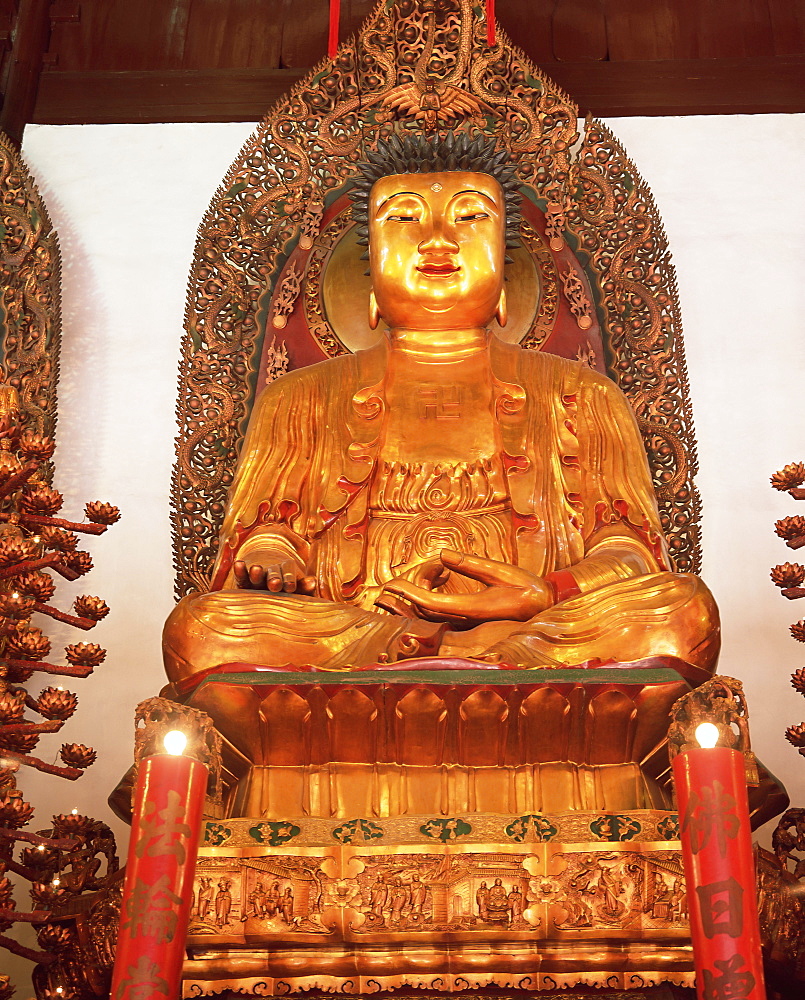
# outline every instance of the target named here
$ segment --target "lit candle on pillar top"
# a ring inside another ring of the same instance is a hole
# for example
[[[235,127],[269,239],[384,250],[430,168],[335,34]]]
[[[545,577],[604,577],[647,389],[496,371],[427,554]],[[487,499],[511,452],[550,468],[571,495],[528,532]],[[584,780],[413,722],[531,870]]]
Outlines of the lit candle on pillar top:
[[[180,995],[180,982],[192,896],[193,882],[208,775],[207,766],[185,755],[186,738],[182,732],[172,731],[164,737],[165,753],[151,755],[140,762],[135,792],[131,836],[121,910],[121,919],[111,991],[111,1000],[137,1000],[144,996],[171,1000]]]
[[[698,1000],[718,1000],[723,997],[744,1000],[765,1000],[754,864],[743,753],[716,745],[720,732],[712,723],[704,723],[695,730],[700,747],[681,750],[672,762],[680,820],[680,834],[685,872]]]

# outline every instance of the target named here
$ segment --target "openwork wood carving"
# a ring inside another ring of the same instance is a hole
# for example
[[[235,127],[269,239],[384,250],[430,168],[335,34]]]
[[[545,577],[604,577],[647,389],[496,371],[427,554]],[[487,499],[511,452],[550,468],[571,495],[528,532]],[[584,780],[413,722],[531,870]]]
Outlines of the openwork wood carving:
[[[613,135],[602,123],[588,120],[575,172],[576,188],[568,222],[581,234],[581,249],[590,255],[592,269],[596,273],[608,351],[607,370],[630,400],[640,423],[653,472],[663,525],[677,570],[698,573],[700,568],[699,533],[700,497],[692,481],[698,467],[675,273],[661,220],[650,190]]]
[[[733,678],[717,675],[683,696],[673,706],[671,712],[671,723],[668,730],[668,749],[671,762],[680,751],[698,747],[699,743],[695,736],[696,727],[703,722],[708,722],[717,726],[719,733],[719,745],[730,747],[744,754],[747,786],[757,786],[759,780],[756,760],[751,749],[748,720],[748,710],[741,682]]]
[[[60,336],[60,259],[56,235],[44,205],[27,170],[7,137],[0,132],[0,223],[3,227],[0,245],[0,290],[2,346],[0,359],[3,381],[16,389],[26,418],[26,424],[39,434],[52,435],[56,422],[56,390]]]
[[[221,737],[215,729],[212,719],[205,713],[162,697],[154,697],[140,703],[135,712],[135,737],[134,760],[135,773],[132,779],[132,784],[136,779],[136,772],[143,760],[148,756],[162,751],[162,741],[169,730],[180,729],[187,737],[189,742],[184,754],[205,764],[209,770],[208,794],[210,799],[209,807],[213,809],[221,802]]]
[[[599,122],[588,122],[579,147],[576,105],[497,30],[495,45],[488,47],[482,9],[465,0],[433,4],[381,1],[355,40],[350,40],[271,110],[234,162],[201,224],[189,286],[178,405],[179,432],[172,492],[177,596],[207,589],[227,492],[255,395],[278,371],[265,350],[285,351],[290,370],[367,345],[354,335],[355,317],[366,313],[359,291],[364,267],[354,238],[348,194],[357,162],[393,131],[471,129],[496,137],[517,163],[523,202],[522,250],[515,251],[516,283],[527,291],[515,329],[521,345],[583,360],[611,376],[629,396],[643,430],[673,556],[678,570],[695,572],[699,566],[699,499],[692,482],[696,457],[674,274],[661,223],[648,189],[614,137]]]

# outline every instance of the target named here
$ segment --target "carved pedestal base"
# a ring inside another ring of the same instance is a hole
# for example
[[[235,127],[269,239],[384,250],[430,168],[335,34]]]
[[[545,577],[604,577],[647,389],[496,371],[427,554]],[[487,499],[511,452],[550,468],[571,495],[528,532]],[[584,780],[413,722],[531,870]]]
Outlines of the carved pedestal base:
[[[583,985],[627,989],[666,983],[691,987],[693,974],[674,813],[648,810],[625,814],[410,816],[381,822],[370,820],[237,820],[208,822],[198,863],[184,996],[210,996],[238,989],[269,996],[314,989],[362,994],[408,987],[450,993],[487,987],[540,991]]]
[[[626,988],[614,987],[565,988],[543,990],[538,993],[539,1000],[696,1000],[696,988],[675,986],[666,983],[656,986],[630,987]],[[452,993],[453,1000],[523,1000],[528,995],[521,989],[490,988],[474,988],[469,991]],[[361,995],[374,996],[381,1000],[436,1000],[444,996],[444,991],[421,988],[411,989],[401,988],[390,994],[374,989]],[[224,991],[219,996],[219,1000],[236,1000],[244,996],[269,996],[265,991],[267,984],[263,978],[248,993],[238,989]],[[325,1000],[333,994],[321,989],[313,989],[305,993],[305,1000]]]
[[[226,798],[218,819],[208,822],[197,869],[184,989],[186,996],[214,996],[242,990],[263,996],[315,990],[363,995],[405,988],[450,993],[484,990],[548,991],[572,987],[635,989],[663,983],[689,988],[693,977],[676,815],[670,809],[664,736],[668,710],[688,686],[667,657],[636,664],[532,671],[452,669],[443,661],[410,663],[405,670],[372,670],[348,675],[221,671],[198,686],[190,703],[221,718],[225,706],[237,707],[231,727],[223,719]]]

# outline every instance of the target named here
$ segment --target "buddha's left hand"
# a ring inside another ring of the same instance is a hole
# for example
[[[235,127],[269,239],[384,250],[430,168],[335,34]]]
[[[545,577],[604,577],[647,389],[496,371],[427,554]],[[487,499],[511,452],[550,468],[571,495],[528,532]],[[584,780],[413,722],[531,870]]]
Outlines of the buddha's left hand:
[[[414,606],[421,617],[430,620],[450,623],[455,626],[471,627],[487,621],[527,621],[554,604],[553,590],[546,581],[518,567],[477,556],[464,554],[445,548],[440,555],[441,562],[447,570],[483,583],[486,588],[476,593],[462,594],[448,594],[422,588],[404,579],[396,578],[385,585],[384,591],[399,596]]]

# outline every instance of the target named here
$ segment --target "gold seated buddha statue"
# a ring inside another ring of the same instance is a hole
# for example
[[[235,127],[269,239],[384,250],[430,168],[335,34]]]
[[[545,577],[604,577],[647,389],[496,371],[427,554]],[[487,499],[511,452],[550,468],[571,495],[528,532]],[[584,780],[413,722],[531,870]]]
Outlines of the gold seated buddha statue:
[[[663,653],[685,662],[689,681],[699,682],[713,670],[719,649],[718,613],[713,598],[698,577],[671,572],[643,444],[630,406],[616,385],[584,364],[506,344],[489,332],[492,319],[506,323],[505,259],[520,224],[514,169],[488,139],[459,134],[445,139],[393,138],[363,165],[352,212],[368,239],[371,280],[370,324],[386,321],[388,332],[379,346],[287,374],[266,388],[255,407],[230,496],[211,591],[181,600],[163,633],[166,670],[175,690],[185,692],[226,664],[339,671],[427,656],[452,657],[525,668],[636,660]]]
[[[615,142],[589,128],[573,164],[577,110],[540,74],[481,31],[482,7],[462,4],[379,5],[348,58],[343,54],[268,118],[232,168],[200,232],[183,360],[175,527],[183,597],[164,627],[167,696],[211,717],[222,739],[222,792],[211,797],[196,872],[198,900],[213,880],[225,882],[232,912],[214,922],[199,903],[187,940],[184,993],[428,990],[442,994],[491,987],[524,990],[693,983],[690,938],[682,911],[678,832],[666,742],[673,703],[712,674],[719,651],[718,608],[697,576],[675,572],[661,526],[665,522],[677,566],[695,565],[695,497],[690,474],[683,358],[673,330],[674,282],[647,190]],[[759,823],[783,808],[786,796],[762,770],[752,808]],[[356,313],[354,230],[368,243],[371,290]],[[255,387],[262,381],[224,511],[223,492]],[[641,431],[646,435],[667,521],[661,522]],[[261,905],[270,878],[274,896],[294,899],[283,912]],[[210,583],[207,557],[221,514],[224,521]],[[374,345],[363,340],[366,307],[371,328],[387,327]],[[159,703],[172,729],[187,709]],[[627,388],[641,416],[605,374],[604,367]],[[509,274],[512,324],[507,319],[504,271]],[[457,121],[457,133],[419,133]],[[267,321],[286,339],[260,336]],[[528,349],[547,345],[565,357]]]
[[[235,815],[347,815],[362,803],[400,814],[418,810],[411,780],[393,769],[428,765],[417,777],[449,811],[462,808],[463,766],[488,790],[478,794],[479,809],[593,809],[671,807],[670,790],[658,788],[669,707],[691,685],[708,679],[716,663],[720,640],[718,612],[711,594],[696,576],[671,571],[644,447],[628,400],[609,379],[583,364],[505,343],[489,330],[493,319],[506,324],[505,262],[521,223],[513,168],[487,137],[389,140],[363,166],[352,213],[369,244],[371,327],[386,323],[387,335],[376,346],[283,375],[261,393],[253,412],[228,504],[211,591],[184,597],[170,616],[163,635],[169,694],[209,713],[241,761],[226,811]],[[511,670],[672,661],[671,679],[611,691],[547,691],[536,711],[534,698],[493,723],[484,697],[469,690],[457,715],[449,715],[457,752],[440,759],[419,747],[375,758],[373,731],[421,725],[421,710],[375,693],[383,721],[343,697],[324,712],[266,693],[266,671],[317,678],[344,671],[484,668],[493,684],[511,683]],[[460,751],[467,725],[497,744],[508,720],[521,746],[541,749],[508,757],[510,767],[533,768],[528,793],[499,798],[500,782],[490,759]],[[572,756],[559,738],[553,751],[528,728],[560,735],[567,726],[585,735]],[[331,735],[317,762],[309,755],[310,729],[323,726]],[[287,733],[287,745],[277,749],[277,733]]]

